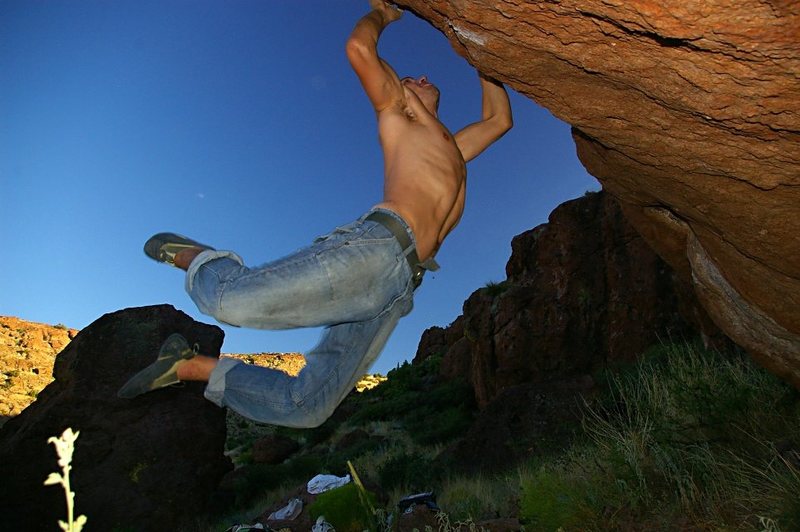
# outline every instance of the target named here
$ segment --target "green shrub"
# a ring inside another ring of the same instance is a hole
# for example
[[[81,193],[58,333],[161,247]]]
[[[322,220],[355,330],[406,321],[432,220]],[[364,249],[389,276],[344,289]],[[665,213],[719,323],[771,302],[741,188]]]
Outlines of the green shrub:
[[[757,515],[773,519],[783,528],[789,523],[795,526],[798,514],[794,497],[785,494],[800,492],[800,471],[777,455],[774,442],[783,440],[798,441],[800,429],[797,422],[800,406],[796,391],[740,355],[727,356],[690,345],[677,344],[660,347],[649,360],[638,365],[634,371],[611,378],[609,395],[603,403],[587,411],[584,428],[598,449],[595,461],[601,463],[616,484],[626,486],[627,506],[651,512],[683,514],[693,519],[757,525]]]
[[[441,356],[431,356],[420,364],[413,365],[406,363],[388,373],[389,380],[374,389],[362,393],[356,400],[358,407],[355,413],[348,420],[351,425],[363,425],[376,421],[397,421],[402,425],[416,443],[424,445],[439,443],[449,440],[463,433],[471,424],[476,406],[472,389],[467,383],[460,381],[444,381],[439,375]]]
[[[422,492],[434,485],[442,477],[442,472],[433,457],[428,456],[414,452],[403,452],[389,459],[378,468],[378,479],[380,484],[385,490],[389,490],[400,487],[405,487],[412,491]]]
[[[319,516],[323,516],[327,522],[334,526],[338,532],[360,532],[371,529],[373,518],[368,508],[363,505],[359,496],[358,486],[352,482],[340,487],[320,494],[314,502],[309,506],[308,510],[313,520],[316,520]],[[366,492],[369,502],[374,505],[376,500],[372,493]]]
[[[3,381],[0,384],[0,389],[5,389],[10,388],[13,384],[14,379],[19,375],[19,370],[13,369],[15,370],[7,370],[2,372]]]
[[[473,417],[471,412],[461,406],[457,406],[438,411],[433,411],[426,413],[420,413],[417,417],[409,416],[406,420],[406,427],[413,441],[421,445],[429,445],[447,441],[464,434],[471,424]]]
[[[504,281],[498,282],[490,281],[486,283],[484,289],[487,294],[491,297],[496,297],[501,295],[508,290],[509,286],[509,281],[505,280]]]
[[[341,451],[329,453],[325,455],[324,468],[330,471],[343,471],[347,469],[347,462],[356,460],[360,457],[370,453],[378,452],[387,445],[378,439],[368,439],[348,447]]]
[[[278,465],[264,464],[250,464],[243,468],[244,474],[237,484],[235,490],[236,506],[245,506],[257,499],[265,492],[276,489],[283,484],[292,483],[300,483],[311,478],[324,469],[321,458],[316,455],[303,455]]]
[[[447,514],[449,520],[464,522],[468,520],[479,521],[496,517],[517,515],[518,509],[519,480],[514,478],[500,476],[494,477],[486,477],[481,475],[476,477],[456,477],[445,480],[437,491],[437,501],[443,512]]]
[[[570,529],[583,525],[594,518],[595,510],[590,503],[588,496],[590,489],[586,482],[575,476],[569,475],[561,468],[552,469],[543,467],[531,476],[523,479],[521,488],[520,509],[520,518],[527,524],[532,525],[533,529],[545,531],[555,531],[561,528]]]

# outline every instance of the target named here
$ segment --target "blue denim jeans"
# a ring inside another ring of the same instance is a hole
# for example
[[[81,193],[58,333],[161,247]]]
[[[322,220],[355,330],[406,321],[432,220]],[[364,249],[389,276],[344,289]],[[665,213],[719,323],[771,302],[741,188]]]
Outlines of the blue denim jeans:
[[[190,265],[186,278],[186,290],[201,311],[225,324],[265,329],[279,329],[326,326],[319,343],[305,355],[306,365],[297,377],[292,377],[280,371],[246,364],[224,357],[212,373],[205,391],[205,397],[219,406],[228,407],[246,417],[261,422],[294,427],[314,427],[322,424],[374,363],[400,318],[411,311],[414,288],[411,269],[405,257],[414,247],[413,235],[403,220],[391,211],[380,209],[400,220],[413,240],[409,249],[402,249],[396,238],[383,225],[365,219],[369,212],[357,220],[315,240],[313,244],[285,257],[255,268],[247,268],[239,256],[229,251],[203,251]]]

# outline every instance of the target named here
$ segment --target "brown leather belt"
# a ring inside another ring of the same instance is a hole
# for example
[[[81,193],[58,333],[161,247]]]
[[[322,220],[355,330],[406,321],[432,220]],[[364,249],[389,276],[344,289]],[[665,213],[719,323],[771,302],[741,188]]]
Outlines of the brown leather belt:
[[[382,225],[389,230],[399,243],[404,251],[414,244],[405,226],[402,224],[393,216],[381,211],[374,211],[365,218],[365,221],[373,221]],[[425,270],[421,265],[415,245],[406,256],[408,262],[412,272],[412,278],[415,288],[421,284]]]

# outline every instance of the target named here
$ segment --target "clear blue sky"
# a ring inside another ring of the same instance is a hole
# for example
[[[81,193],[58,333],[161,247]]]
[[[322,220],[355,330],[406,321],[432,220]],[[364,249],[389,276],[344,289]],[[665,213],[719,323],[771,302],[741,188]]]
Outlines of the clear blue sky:
[[[355,218],[381,199],[382,162],[373,112],[347,62],[343,46],[356,20],[368,10],[365,1],[173,1],[3,0],[0,13],[0,314],[82,329],[103,314],[129,307],[168,303],[204,322],[214,321],[198,312],[183,290],[182,272],[148,260],[141,251],[144,242],[153,232],[174,231],[238,253],[252,266],[278,257]],[[578,162],[568,126],[531,101],[511,92],[516,127],[469,166],[467,211],[437,257],[442,270],[428,275],[416,298],[414,311],[400,324],[373,370],[383,373],[414,356],[421,333],[432,325],[446,326],[460,314],[464,299],[487,282],[503,280],[512,237],[543,222],[559,203],[600,187]],[[475,72],[434,28],[409,13],[384,32],[379,52],[402,75],[426,74],[442,89],[441,119],[454,131],[480,117],[480,91]],[[225,352],[302,351],[314,346],[319,330],[273,332],[226,328]]]

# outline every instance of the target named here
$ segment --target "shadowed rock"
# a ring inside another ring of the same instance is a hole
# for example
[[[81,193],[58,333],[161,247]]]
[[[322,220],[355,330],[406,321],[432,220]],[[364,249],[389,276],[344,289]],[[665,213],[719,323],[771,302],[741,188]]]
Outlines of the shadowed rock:
[[[276,464],[280,464],[298,450],[300,446],[295,439],[284,436],[273,434],[260,439],[254,442],[252,446],[252,458],[254,463]]]
[[[168,305],[123,310],[105,315],[81,331],[56,358],[53,383],[46,387],[31,406],[0,429],[0,499],[4,527],[9,530],[57,530],[57,520],[66,518],[64,495],[60,486],[42,486],[48,473],[59,471],[54,446],[47,443],[49,436],[60,436],[67,426],[80,433],[75,448],[71,477],[77,513],[88,516],[87,531],[124,530],[158,531],[196,528],[196,518],[209,514],[218,482],[232,466],[223,453],[226,434],[225,412],[203,398],[203,384],[194,384],[152,392],[133,400],[117,399],[116,392],[131,375],[154,360],[162,341],[175,331],[184,335],[191,344],[198,343],[203,354],[218,355],[224,335],[219,328],[199,323]]]
[[[479,472],[496,472],[509,468],[534,456],[542,456],[568,447],[574,437],[575,428],[580,422],[581,395],[591,395],[594,382],[589,376],[544,383],[524,384],[502,391],[481,413],[463,438],[451,446],[440,458],[448,468],[463,474],[475,474]]]
[[[556,2],[401,0],[397,3],[414,11],[445,33],[456,51],[484,73],[501,80],[572,125],[580,161],[619,202],[628,220],[666,262],[697,290],[700,300],[717,325],[766,367],[800,388],[800,159],[800,3],[786,0],[713,0],[694,2],[568,0]]]
[[[634,360],[653,344],[663,340],[679,340],[701,334],[707,342],[722,346],[727,340],[708,318],[689,287],[659,258],[626,220],[615,201],[605,193],[595,193],[564,203],[551,213],[549,222],[516,236],[512,242],[512,254],[506,267],[508,279],[502,283],[477,290],[465,303],[462,315],[446,329],[432,328],[424,333],[415,358],[415,363],[434,354],[444,354],[441,371],[446,378],[463,378],[472,384],[479,406],[485,407],[503,391],[518,385],[556,380],[589,373],[618,362]]]

